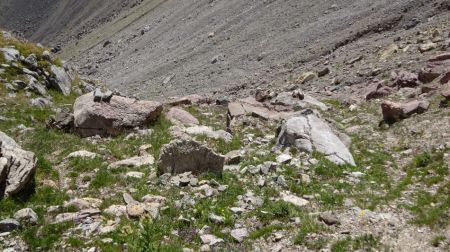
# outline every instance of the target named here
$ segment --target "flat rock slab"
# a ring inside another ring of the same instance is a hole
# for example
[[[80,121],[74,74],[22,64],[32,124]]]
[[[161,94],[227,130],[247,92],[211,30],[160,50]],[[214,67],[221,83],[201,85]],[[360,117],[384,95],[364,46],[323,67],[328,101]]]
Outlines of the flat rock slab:
[[[118,168],[135,167],[149,166],[154,164],[154,157],[150,155],[145,155],[143,156],[138,156],[123,160],[112,163],[109,167],[109,168],[114,169]]]
[[[142,127],[147,125],[158,118],[162,111],[162,106],[160,102],[146,101],[140,101],[133,99],[120,96],[113,96],[109,102],[95,102],[94,99],[93,93],[88,93],[76,99],[74,106],[74,116],[75,120],[74,124],[76,132],[80,133],[83,137],[87,137],[96,135],[105,136],[116,136],[125,130],[137,127]]]
[[[51,67],[51,71],[53,74],[52,84],[56,89],[62,93],[67,96],[71,93],[72,84],[72,80],[70,76],[66,71],[64,68],[55,66],[56,65],[52,65]]]
[[[203,173],[212,173],[221,174],[223,170],[225,158],[222,156],[217,154],[207,147],[195,141],[189,140],[175,140],[166,145],[162,146],[161,153],[158,163],[158,173],[161,174],[168,173],[175,174],[179,174],[187,172],[191,172],[196,175]]]
[[[310,152],[317,151],[323,154],[330,161],[340,165],[343,164],[349,164],[355,166],[355,163],[352,155],[345,145],[334,133],[327,123],[326,123],[317,116],[310,110],[306,110],[289,119],[283,124],[277,141],[280,146],[294,146],[303,151]]]
[[[198,125],[199,123],[198,119],[188,112],[180,108],[174,107],[173,107],[167,112],[166,116],[169,121],[173,124],[192,125]]]

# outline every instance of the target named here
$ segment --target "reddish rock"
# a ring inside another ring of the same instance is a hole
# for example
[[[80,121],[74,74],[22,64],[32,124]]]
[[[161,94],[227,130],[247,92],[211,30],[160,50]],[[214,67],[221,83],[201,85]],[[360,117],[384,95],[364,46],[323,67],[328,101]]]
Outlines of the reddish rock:
[[[427,101],[420,101],[417,100],[406,103],[399,103],[388,101],[384,101],[381,105],[384,120],[389,123],[393,123],[400,120],[407,118],[413,114],[417,113],[419,114],[424,112],[428,110],[429,104]]]
[[[418,86],[418,78],[419,78],[417,74],[403,70],[399,70],[401,71],[393,71],[391,74],[391,75],[395,81],[395,85],[399,86],[400,87],[414,87]]]
[[[95,102],[93,93],[89,93],[77,98],[74,105],[74,123],[75,131],[79,133],[84,137],[99,135],[102,136],[117,136],[125,130],[137,127],[142,127],[147,125],[158,118],[162,111],[162,106],[159,102],[147,101],[142,101],[120,96],[112,96],[110,102]]]
[[[188,112],[180,108],[174,107],[172,107],[168,112],[166,115],[168,120],[169,119],[172,123],[173,124],[181,124],[194,125],[198,125],[199,121],[192,115]]]
[[[366,95],[365,97],[367,101],[368,100],[375,99],[383,97],[388,96],[394,92],[394,90],[393,89],[389,87],[384,85],[382,81],[377,81],[371,85],[370,89]]]
[[[245,111],[241,103],[237,102],[232,102],[228,104],[228,113],[232,118],[240,116],[245,115]]]
[[[430,59],[426,66],[423,68],[419,74],[419,80],[425,83],[428,83],[433,81],[442,75],[444,75],[439,82],[444,85],[450,78],[450,60],[448,55],[446,54],[442,54]]]
[[[433,57],[428,60],[429,62],[433,62],[442,61],[449,60],[450,58],[450,53],[444,53]]]

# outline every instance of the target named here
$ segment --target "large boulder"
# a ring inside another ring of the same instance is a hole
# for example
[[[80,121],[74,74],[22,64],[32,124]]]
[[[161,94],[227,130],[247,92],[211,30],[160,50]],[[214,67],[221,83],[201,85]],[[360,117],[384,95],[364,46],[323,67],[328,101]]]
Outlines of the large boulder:
[[[329,125],[322,120],[310,110],[306,110],[283,122],[277,142],[281,146],[293,146],[305,152],[311,152],[316,151],[323,154],[329,160],[337,164],[347,164],[355,166],[355,163],[352,155],[345,145],[333,132]]]
[[[212,150],[205,146],[204,146],[197,142],[192,140],[175,140],[162,147],[160,157],[158,163],[158,173],[161,174],[167,173],[176,174],[181,174],[187,172],[192,172],[193,174],[212,173],[221,174],[223,170],[225,157],[217,154]]]
[[[34,176],[36,169],[36,164],[37,160],[34,153],[24,150],[12,139],[2,132],[0,132],[0,198],[7,197],[22,192],[26,187],[30,185]]]
[[[125,130],[145,126],[159,117],[162,111],[162,106],[160,102],[146,101],[139,101],[135,99],[119,96],[112,96],[110,102],[98,102],[94,101],[94,96],[92,92],[77,98],[74,105],[74,126],[76,131],[85,137],[97,135],[104,136],[116,136]]]
[[[19,60],[20,56],[20,52],[16,49],[14,48],[0,48],[0,52],[2,52],[4,56],[5,61],[8,62],[15,61]]]
[[[70,76],[66,71],[64,68],[55,66],[56,65],[52,65],[51,67],[51,71],[53,74],[51,79],[51,83],[53,87],[62,93],[67,96],[71,93],[72,80]]]

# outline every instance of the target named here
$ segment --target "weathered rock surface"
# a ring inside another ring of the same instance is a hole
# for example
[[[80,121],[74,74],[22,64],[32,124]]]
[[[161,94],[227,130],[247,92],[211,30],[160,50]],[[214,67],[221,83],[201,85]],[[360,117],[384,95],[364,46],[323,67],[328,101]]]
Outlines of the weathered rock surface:
[[[24,189],[29,186],[34,176],[36,169],[36,164],[37,160],[34,153],[24,150],[12,139],[2,132],[0,132],[0,157],[2,160],[0,163],[0,198],[20,193]]]
[[[67,222],[74,222],[76,223],[81,221],[86,218],[98,215],[102,212],[98,209],[93,208],[91,209],[85,209],[78,212],[70,213],[66,213],[58,214],[55,218],[53,222],[53,224],[55,224]]]
[[[170,108],[170,109],[166,115],[167,119],[168,119],[170,120],[172,124],[195,125],[198,125],[199,123],[198,119],[188,112],[180,108],[174,107]]]
[[[30,208],[25,208],[18,211],[14,214],[14,219],[18,220],[20,222],[31,224],[36,224],[38,220],[38,215]]]
[[[279,132],[277,143],[282,146],[293,146],[303,151],[309,152],[316,151],[320,152],[329,160],[337,164],[349,164],[354,166],[355,163],[352,155],[343,142],[335,135],[330,127],[310,110],[306,110],[291,118],[282,124],[280,134]]]
[[[175,140],[168,144],[163,146],[161,150],[161,154],[158,163],[158,170],[159,174],[169,173],[174,174],[179,174],[187,172],[191,172],[194,174],[198,174],[210,172],[212,173],[221,174],[223,169],[225,158],[222,156],[217,154],[213,151],[197,142],[190,140]]]
[[[144,155],[142,156],[138,156],[123,160],[118,161],[111,164],[110,164],[109,168],[114,169],[122,167],[126,168],[127,167],[134,167],[149,166],[153,164],[154,164],[154,157],[150,155]]]
[[[381,105],[383,117],[386,122],[391,123],[410,117],[413,114],[418,114],[423,113],[427,110],[429,106],[429,102],[416,100],[411,102],[403,103],[399,103],[388,101],[384,101]]]
[[[13,219],[5,219],[0,221],[0,233],[6,232],[10,232],[20,228],[21,226],[19,222],[17,220]]]
[[[60,130],[64,130],[62,131],[67,132],[73,130],[74,124],[74,118],[73,114],[66,112],[60,112],[50,118],[47,122],[47,126],[48,128],[52,128]]]
[[[439,77],[442,76],[439,81],[441,84],[445,84],[450,78],[447,73],[450,73],[450,53],[445,53],[436,56],[428,60],[428,62],[424,68],[420,71],[419,76],[419,80],[425,83],[429,83],[433,81]]]
[[[51,65],[51,70],[53,74],[53,78],[51,79],[51,83],[55,89],[56,89],[61,92],[65,95],[69,95],[71,92],[72,84],[72,80],[70,76],[66,71],[64,68],[55,66],[56,65]]]
[[[140,101],[133,99],[120,96],[113,96],[110,102],[95,102],[94,99],[93,93],[88,93],[76,99],[74,106],[74,122],[75,130],[83,136],[85,137],[97,135],[105,136],[106,135],[110,135],[115,136],[127,129],[144,126],[158,118],[162,111],[162,106],[159,102],[147,101]]]

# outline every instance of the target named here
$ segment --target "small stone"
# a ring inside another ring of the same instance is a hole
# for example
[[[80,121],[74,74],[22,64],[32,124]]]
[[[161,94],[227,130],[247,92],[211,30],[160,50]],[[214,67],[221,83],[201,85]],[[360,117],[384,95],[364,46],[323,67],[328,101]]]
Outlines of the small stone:
[[[212,213],[208,215],[208,217],[210,221],[214,223],[215,224],[224,224],[225,222],[225,217],[216,215]]]
[[[0,222],[0,233],[5,232],[10,232],[20,228],[21,226],[19,222],[17,220],[13,219],[5,219],[1,221]]]
[[[18,211],[14,214],[14,219],[19,220],[17,221],[31,224],[37,224],[38,218],[37,214],[30,208],[25,208]]]
[[[292,156],[291,156],[287,154],[283,154],[279,155],[276,159],[276,160],[278,163],[282,163],[283,164],[288,163],[292,160]]]
[[[302,198],[298,197],[294,195],[292,195],[286,192],[282,192],[281,195],[281,199],[286,202],[289,203],[290,203],[298,207],[303,207],[309,204],[309,201]]]
[[[204,234],[206,235],[201,235],[200,238],[203,244],[204,244],[212,246],[219,244],[224,242],[224,240],[213,235],[209,234]]]
[[[316,73],[312,72],[306,72],[302,74],[297,78],[296,82],[299,84],[304,84],[314,79],[315,77],[316,79]]]
[[[127,172],[126,175],[127,178],[133,178],[140,179],[144,177],[145,175],[144,173],[140,172],[135,172],[131,171],[133,172]]]
[[[231,231],[230,235],[234,238],[234,240],[240,243],[242,243],[246,237],[247,238],[249,235],[248,230],[245,228],[238,228],[240,229],[235,229]]]
[[[430,51],[436,48],[437,46],[437,44],[432,42],[428,42],[430,43],[421,44],[419,47],[419,51],[423,53],[424,52]]]
[[[340,222],[336,216],[330,212],[324,212],[326,213],[321,213],[319,216],[319,220],[324,222],[325,224],[330,225],[335,225],[340,224]]]

